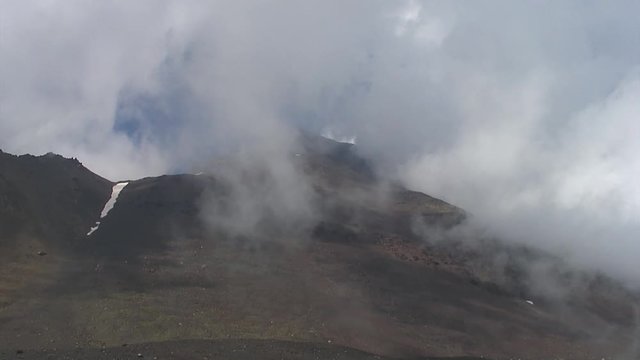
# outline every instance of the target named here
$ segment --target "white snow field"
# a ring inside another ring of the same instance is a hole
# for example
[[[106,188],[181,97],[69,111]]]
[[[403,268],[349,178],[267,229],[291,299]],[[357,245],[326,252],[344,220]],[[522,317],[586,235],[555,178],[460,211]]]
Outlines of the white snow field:
[[[87,235],[88,236],[92,234],[93,232],[97,230],[100,224],[100,220],[106,217],[109,212],[114,206],[120,193],[128,184],[128,182],[122,182],[114,185],[112,189],[112,193],[110,198],[105,205],[101,213],[100,219],[97,221],[95,226],[91,228]]]

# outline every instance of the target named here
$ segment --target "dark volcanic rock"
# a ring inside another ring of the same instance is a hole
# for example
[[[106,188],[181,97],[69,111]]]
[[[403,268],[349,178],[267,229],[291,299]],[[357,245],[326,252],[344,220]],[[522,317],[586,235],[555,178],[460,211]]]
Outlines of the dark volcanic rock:
[[[99,216],[102,207],[110,195],[112,183],[88,170],[77,159],[68,159],[50,153],[42,156],[23,155],[16,156],[0,152],[0,247],[6,246],[19,236],[39,237],[58,246],[66,246],[73,241],[83,237]]]

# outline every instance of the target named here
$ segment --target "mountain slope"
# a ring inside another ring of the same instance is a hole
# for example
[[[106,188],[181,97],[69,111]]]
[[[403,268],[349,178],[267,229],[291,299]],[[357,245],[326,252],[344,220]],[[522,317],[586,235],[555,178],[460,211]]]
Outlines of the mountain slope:
[[[0,246],[7,245],[3,242],[23,236],[38,237],[47,237],[47,241],[60,246],[80,237],[86,232],[86,226],[94,222],[104,198],[109,196],[111,189],[111,182],[94,174],[75,159],[66,159],[58,155],[50,154],[36,157],[31,155],[15,156],[0,152],[0,240]]]
[[[237,185],[217,167],[203,175],[171,175],[132,181],[125,187],[112,210],[92,235],[86,236],[110,195],[112,183],[90,173],[75,161],[55,156],[36,157],[3,155],[0,172],[5,180],[0,197],[5,198],[2,224],[18,223],[20,231],[4,231],[1,243],[15,255],[5,258],[0,279],[0,289],[6,290],[0,303],[0,349],[98,348],[152,342],[164,342],[146,349],[160,349],[166,355],[172,349],[191,349],[186,340],[258,339],[303,342],[340,354],[339,345],[395,357],[471,355],[498,358],[537,359],[541,358],[596,359],[621,354],[633,343],[635,297],[608,280],[575,294],[581,300],[570,303],[539,297],[530,305],[516,285],[493,280],[469,260],[487,255],[454,247],[428,244],[412,230],[416,222],[446,229],[464,221],[464,211],[432,197],[378,181],[368,164],[357,156],[351,146],[318,139],[306,142],[290,159],[310,184],[311,217],[284,220],[275,213],[260,219],[251,232],[234,232],[219,218],[232,219],[238,214],[231,212]],[[37,238],[39,247],[55,249],[43,257],[21,246],[26,236]],[[251,169],[246,175],[259,185],[270,181]],[[204,342],[192,347],[206,350],[227,344],[208,345]],[[248,342],[255,355],[264,351]],[[258,186],[257,198],[269,189]],[[492,251],[506,251],[499,244]],[[65,194],[63,200],[50,194]]]
[[[66,159],[58,155],[50,154],[39,156],[26,155],[15,156],[0,151],[0,309],[22,298],[20,294],[32,288],[41,289],[55,279],[61,265],[61,255],[70,253],[84,237],[88,226],[94,223],[104,201],[111,191],[111,182],[91,172],[74,159]]]

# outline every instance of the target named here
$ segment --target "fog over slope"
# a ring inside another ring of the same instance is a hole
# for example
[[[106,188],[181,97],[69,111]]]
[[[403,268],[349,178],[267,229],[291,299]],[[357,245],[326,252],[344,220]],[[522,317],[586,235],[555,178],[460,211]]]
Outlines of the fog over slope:
[[[263,163],[278,184],[294,184],[303,180],[287,163],[298,129],[355,140],[362,154],[374,160],[383,176],[405,182],[408,186],[442,198],[469,211],[476,226],[508,240],[540,246],[582,266],[605,271],[638,286],[640,279],[636,265],[640,247],[640,141],[640,24],[637,20],[640,6],[636,1],[502,2],[278,1],[246,2],[175,1],[98,2],[70,1],[17,2],[0,0],[0,148],[15,153],[44,153],[50,151],[80,158],[88,167],[113,180],[190,170],[205,159],[231,153],[248,154],[246,164]],[[283,190],[275,193],[290,197],[283,203],[300,204],[300,199]],[[305,194],[304,185],[296,185],[294,193]]]

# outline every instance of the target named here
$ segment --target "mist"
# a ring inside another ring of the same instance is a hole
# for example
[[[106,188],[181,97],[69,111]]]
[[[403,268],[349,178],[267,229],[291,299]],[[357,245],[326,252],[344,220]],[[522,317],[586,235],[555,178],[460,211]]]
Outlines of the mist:
[[[241,163],[258,164],[267,172],[275,200],[268,204],[282,204],[285,214],[314,212],[305,205],[309,195],[306,179],[289,163],[299,130],[357,144],[358,151],[376,165],[379,175],[465,208],[482,227],[506,241],[542,248],[582,268],[601,271],[638,287],[637,257],[640,252],[640,141],[640,23],[636,20],[640,5],[633,1],[510,2],[491,1],[467,3],[403,1],[232,2],[174,1],[127,2],[40,1],[0,3],[0,148],[6,152],[42,154],[51,151],[79,159],[90,169],[112,180],[190,171],[210,159],[233,155]],[[236,209],[250,224],[259,224],[261,215],[246,209]],[[226,224],[242,234],[246,228]],[[227,177],[232,183],[241,171]],[[241,192],[237,198],[254,198]]]

